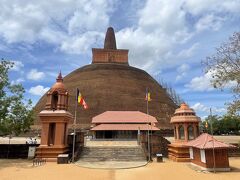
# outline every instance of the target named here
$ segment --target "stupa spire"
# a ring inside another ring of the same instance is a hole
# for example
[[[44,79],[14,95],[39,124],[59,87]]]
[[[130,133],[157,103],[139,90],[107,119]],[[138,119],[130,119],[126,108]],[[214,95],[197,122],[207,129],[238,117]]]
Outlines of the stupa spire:
[[[105,38],[104,47],[104,49],[111,49],[115,50],[117,49],[116,44],[116,42],[114,30],[112,27],[109,27],[107,30]]]
[[[60,71],[56,80],[58,81],[56,82],[63,82],[62,74],[61,73],[61,69]]]
[[[110,26],[107,30],[104,43],[104,48],[93,48],[92,51],[93,55],[92,59],[92,63],[110,63],[123,64],[128,65],[128,50],[126,49],[117,49],[115,36],[114,29],[111,27]]]

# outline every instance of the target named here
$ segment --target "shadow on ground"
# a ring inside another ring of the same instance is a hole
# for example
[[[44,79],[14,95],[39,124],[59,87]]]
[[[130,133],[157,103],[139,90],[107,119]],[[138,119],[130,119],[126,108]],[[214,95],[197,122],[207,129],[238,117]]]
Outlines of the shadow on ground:
[[[21,168],[25,169],[34,168],[32,161],[33,160],[19,159],[0,159],[0,170],[1,170],[5,168],[13,167],[17,168]]]

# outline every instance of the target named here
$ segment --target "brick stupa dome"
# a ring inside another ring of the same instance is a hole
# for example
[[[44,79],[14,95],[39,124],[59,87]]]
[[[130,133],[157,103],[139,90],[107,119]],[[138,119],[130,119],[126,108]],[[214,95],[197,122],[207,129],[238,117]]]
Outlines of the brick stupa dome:
[[[92,119],[95,116],[107,111],[140,111],[146,114],[146,103],[145,98],[146,88],[150,89],[152,102],[149,103],[149,114],[157,118],[158,122],[157,126],[160,128],[172,129],[170,123],[170,119],[177,107],[167,94],[165,89],[153,78],[146,72],[140,69],[130,66],[128,62],[128,50],[124,49],[117,49],[114,31],[110,26],[107,31],[104,44],[104,49],[94,48],[92,50],[93,55],[92,60],[92,64],[84,66],[72,72],[63,78],[64,84],[69,94],[69,99],[68,108],[71,113],[74,114],[76,88],[80,88],[79,89],[90,109],[85,110],[80,106],[77,107],[77,128],[90,128]],[[44,95],[35,106],[36,115],[42,110],[43,110],[46,103],[46,95]],[[36,117],[35,125],[39,125],[39,119]]]

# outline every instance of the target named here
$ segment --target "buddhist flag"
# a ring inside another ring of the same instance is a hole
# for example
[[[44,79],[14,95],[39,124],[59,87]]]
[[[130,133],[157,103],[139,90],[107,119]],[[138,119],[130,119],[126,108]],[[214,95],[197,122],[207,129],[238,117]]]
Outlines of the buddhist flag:
[[[149,91],[148,90],[147,88],[146,93],[145,100],[147,101],[151,101],[151,97],[149,96],[151,96]]]
[[[88,105],[87,104],[83,98],[78,88],[77,91],[77,97],[76,95],[77,99],[76,99],[78,103],[82,105],[84,108],[84,109],[88,109]]]
[[[208,121],[205,121],[205,127],[207,130],[208,126]]]

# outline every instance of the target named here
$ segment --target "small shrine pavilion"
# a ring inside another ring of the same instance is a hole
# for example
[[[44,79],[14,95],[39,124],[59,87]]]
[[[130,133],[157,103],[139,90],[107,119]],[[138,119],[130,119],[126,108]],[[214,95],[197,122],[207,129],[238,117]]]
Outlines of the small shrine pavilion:
[[[90,130],[93,131],[94,137],[97,139],[137,139],[137,134],[140,134],[140,131],[144,133],[148,131],[156,131],[160,130],[154,125],[158,122],[155,117],[146,114],[139,111],[107,111],[103,113],[94,117],[93,116],[92,123],[94,127]]]
[[[57,78],[55,83],[52,87],[47,93],[47,101],[45,107],[45,109],[41,111],[38,115],[41,121],[42,130],[41,133],[41,143],[36,152],[36,158],[43,158],[52,159],[56,160],[58,155],[68,152],[67,138],[68,132],[68,124],[73,122],[73,118],[72,114],[68,110],[68,100],[69,94],[63,83],[63,78],[60,72]]]
[[[203,170],[212,171],[223,171],[230,171],[228,155],[228,150],[229,148],[233,148],[236,146],[226,144],[217,140],[210,135],[206,133],[203,133],[198,137],[194,140],[190,141],[185,145],[189,147],[189,151],[190,155],[191,163],[199,167]]]
[[[196,114],[193,109],[189,108],[189,106],[185,103],[180,104],[180,108],[176,109],[175,113],[171,119],[170,123],[173,124],[174,130],[174,135],[175,139],[174,142],[168,145],[169,157],[171,159],[178,162],[188,162],[190,161],[189,156],[189,149],[185,144],[190,140],[192,140],[196,138],[199,134],[199,125],[200,119]]]

